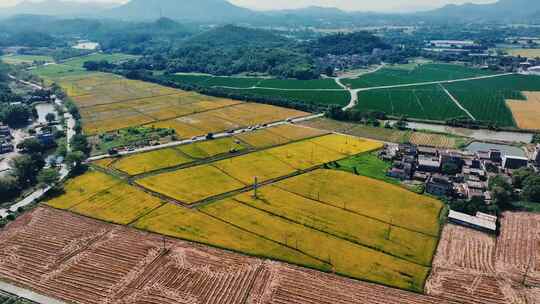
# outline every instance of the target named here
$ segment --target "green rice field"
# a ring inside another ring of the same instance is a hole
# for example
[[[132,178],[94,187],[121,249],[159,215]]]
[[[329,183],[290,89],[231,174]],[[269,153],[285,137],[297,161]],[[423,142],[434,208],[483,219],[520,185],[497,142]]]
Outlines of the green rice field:
[[[411,118],[443,121],[452,118],[463,117],[467,114],[461,110],[449,97],[439,85],[425,85],[423,86],[416,86],[403,88],[383,89],[379,89],[359,92],[359,101],[356,108],[360,110],[367,110],[380,111],[393,116],[405,116]]]
[[[356,78],[352,78],[343,80],[344,83],[352,88],[364,88],[384,86],[408,84],[420,83],[424,82],[443,81],[497,74],[491,71],[469,68],[464,66],[452,64],[423,64],[411,70],[390,67],[384,68],[374,73],[367,74]]]
[[[248,97],[267,97],[271,98],[280,97],[286,99],[308,104],[327,106],[330,105],[340,105],[344,106],[348,104],[350,100],[350,94],[347,90],[335,91],[293,90],[284,90],[262,89],[229,89],[228,92]]]
[[[526,100],[521,92],[526,91],[540,91],[540,76],[511,75],[500,77],[462,82],[458,82],[444,85],[454,97],[458,99],[463,106],[468,109],[477,120],[494,122],[501,126],[507,127],[516,126],[511,112],[505,103],[505,99]]]

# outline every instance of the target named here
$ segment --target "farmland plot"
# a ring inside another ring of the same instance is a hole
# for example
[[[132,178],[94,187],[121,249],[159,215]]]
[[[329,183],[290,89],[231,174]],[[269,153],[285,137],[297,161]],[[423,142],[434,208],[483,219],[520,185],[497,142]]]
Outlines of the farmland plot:
[[[424,86],[419,86],[403,88],[381,89],[359,92],[359,102],[356,108],[360,110],[366,110],[379,111],[397,117],[404,116],[412,118],[441,121],[453,118],[463,117],[467,114],[459,108],[449,97],[439,85],[428,85]]]
[[[264,148],[284,144],[290,142],[323,135],[329,133],[318,129],[288,124],[284,124],[270,128],[242,134],[235,136],[237,138],[256,148]]]
[[[501,220],[501,232],[498,238],[466,228],[449,225],[445,227],[433,265],[433,270],[425,288],[428,294],[466,303],[510,303],[514,304],[529,303],[535,303],[539,300],[533,287],[540,286],[539,255],[540,216],[536,214],[505,212]]]
[[[346,106],[350,101],[351,97],[349,92],[345,90],[301,90],[273,89],[255,88],[253,89],[226,89],[225,91],[231,94],[248,98],[252,97],[255,98],[267,98],[272,99],[279,98],[306,104],[324,107],[331,105],[339,105]]]
[[[129,229],[103,223],[52,209],[39,208],[20,219],[0,235],[2,245],[0,269],[0,279],[11,281],[41,293],[69,302],[86,304],[117,303],[202,303],[231,304],[238,303],[249,294],[251,282],[256,278],[261,261],[176,240],[166,240],[159,236],[142,233]]]
[[[540,128],[540,122],[538,118],[540,115],[540,92],[523,92],[527,100],[526,101],[520,100],[507,100],[506,102],[511,111],[516,122],[518,127],[522,129],[539,130]]]
[[[470,111],[475,118],[479,120],[494,122],[501,126],[516,126],[511,112],[506,104],[506,99],[525,101],[525,97],[521,92],[530,91],[540,91],[540,76],[512,75],[501,77],[463,82],[448,84],[443,85],[448,89],[452,95],[456,97],[463,106]]]
[[[172,167],[191,162],[194,160],[174,148],[168,148],[149,152],[141,153],[121,158],[113,163],[113,168],[132,176],[161,169]]]
[[[357,78],[347,79],[342,81],[353,88],[365,88],[385,86],[430,82],[452,80],[468,78],[493,74],[493,72],[470,68],[464,66],[453,64],[424,64],[418,66],[412,70],[388,67],[382,69],[374,73],[364,75]]]
[[[385,254],[379,251],[358,245],[317,230],[278,217],[229,199],[215,204],[204,206],[201,211],[221,220],[283,245],[291,247],[307,255],[332,265],[334,272],[348,276],[419,292],[422,291],[424,281],[429,273],[429,268]]]
[[[456,304],[445,300],[373,284],[366,283],[274,262],[265,261],[221,250],[140,232],[134,230],[89,219],[61,211],[40,207],[19,218],[0,233],[0,279],[11,282],[19,286],[66,302],[85,304],[118,303],[159,304],[194,303],[231,304],[241,303],[256,304],[276,304],[280,303],[303,304],[317,303],[326,304],[364,303],[369,304],[401,303],[406,304]],[[224,244],[229,240],[241,237],[242,242],[232,242],[225,246],[232,248],[250,249],[252,255],[288,257],[290,261],[297,261],[303,256],[296,251],[253,236],[231,226],[223,226],[222,222],[209,218],[208,222],[213,224],[214,230],[206,234],[204,230],[175,229],[174,234],[187,234],[192,230],[194,236],[218,239]],[[190,211],[170,204],[175,209],[164,210],[161,224],[180,220],[189,223],[191,216],[185,213]],[[310,264],[310,257],[304,256],[303,264]],[[315,260],[311,259],[312,267],[322,266]],[[243,243],[250,246],[242,248]]]
[[[423,196],[415,194],[397,186],[389,184],[365,177],[353,175],[345,172],[330,170],[318,170],[278,182],[275,186],[290,192],[342,209],[379,220],[396,226],[403,227],[431,236],[438,237],[439,233],[439,214],[443,206],[439,201]],[[354,187],[350,185],[362,185],[362,187]],[[415,218],[415,221],[410,221],[409,218]]]
[[[323,304],[340,304],[351,303],[374,304],[392,304],[396,303],[405,304],[457,304],[439,298],[427,296],[416,293],[407,292],[374,284],[356,281],[317,272],[271,262],[266,262],[264,266],[264,270],[255,282],[253,291],[248,300],[247,304],[279,304],[283,303],[298,304],[318,303]]]
[[[68,209],[90,198],[98,193],[106,190],[120,183],[121,181],[106,174],[96,171],[92,171],[73,179],[70,179],[64,186],[64,193],[60,196],[51,199],[46,203],[53,207],[63,209]]]

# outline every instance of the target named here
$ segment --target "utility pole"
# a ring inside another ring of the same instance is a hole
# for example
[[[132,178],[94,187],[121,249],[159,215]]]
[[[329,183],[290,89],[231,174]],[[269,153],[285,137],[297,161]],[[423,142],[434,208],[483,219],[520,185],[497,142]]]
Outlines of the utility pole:
[[[254,178],[254,198],[258,200],[258,180],[256,176]]]

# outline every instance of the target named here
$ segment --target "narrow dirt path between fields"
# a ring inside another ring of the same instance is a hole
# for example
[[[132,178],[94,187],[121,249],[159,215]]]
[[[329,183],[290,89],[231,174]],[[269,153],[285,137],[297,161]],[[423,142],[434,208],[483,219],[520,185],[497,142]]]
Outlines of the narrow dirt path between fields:
[[[448,91],[448,89],[441,84],[438,85],[441,87],[441,88],[455,104],[471,118],[471,119],[476,121],[476,119],[466,108],[462,106],[458,100]]]

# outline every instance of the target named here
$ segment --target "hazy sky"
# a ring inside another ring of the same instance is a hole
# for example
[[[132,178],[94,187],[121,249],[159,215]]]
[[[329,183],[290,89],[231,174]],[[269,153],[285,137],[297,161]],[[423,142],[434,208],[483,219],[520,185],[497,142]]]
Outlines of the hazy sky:
[[[311,5],[337,7],[346,10],[371,11],[407,11],[423,9],[428,9],[438,7],[452,3],[459,4],[468,2],[477,3],[487,3],[496,2],[496,0],[228,0],[238,5],[261,10],[305,7]],[[13,5],[23,0],[0,0],[0,6],[8,6]],[[86,2],[90,1],[115,2],[119,3],[128,2],[125,0],[69,0],[72,1]]]

